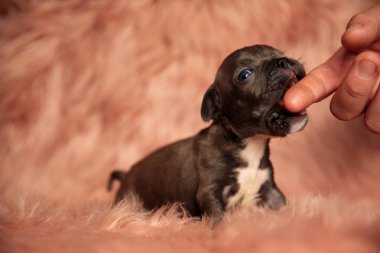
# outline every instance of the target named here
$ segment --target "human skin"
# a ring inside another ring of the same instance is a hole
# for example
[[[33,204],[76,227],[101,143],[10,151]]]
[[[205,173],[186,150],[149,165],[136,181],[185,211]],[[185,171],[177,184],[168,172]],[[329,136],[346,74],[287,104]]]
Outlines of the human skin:
[[[334,116],[339,119],[347,121],[354,119],[363,114],[364,114],[364,124],[369,130],[375,133],[380,133],[380,91],[378,88],[379,84],[380,64],[380,4],[352,17],[347,26],[346,30],[342,36],[342,47],[337,50],[328,60],[314,69],[303,79],[287,91],[284,98],[285,107],[292,112],[297,112],[305,109],[312,104],[320,101],[334,93],[330,105],[330,109]]]

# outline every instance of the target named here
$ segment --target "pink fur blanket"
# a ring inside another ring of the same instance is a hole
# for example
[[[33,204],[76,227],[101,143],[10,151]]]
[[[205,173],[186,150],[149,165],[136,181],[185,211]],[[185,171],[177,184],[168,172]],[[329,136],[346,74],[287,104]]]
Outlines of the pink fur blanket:
[[[199,112],[202,95],[213,79],[218,65],[227,54],[240,47],[259,43],[272,45],[301,60],[308,70],[325,60],[340,44],[340,35],[353,14],[369,6],[373,1],[298,0],[294,1],[228,1],[180,0],[176,1],[152,0],[130,1],[118,0],[106,1],[5,1],[0,6],[0,171],[0,252],[268,252],[380,252],[380,136],[372,134],[365,129],[360,118],[352,122],[340,122],[330,115],[327,101],[313,105],[309,110],[310,122],[304,131],[285,138],[272,140],[271,145],[276,180],[289,200],[288,206],[277,212],[256,208],[240,209],[226,215],[219,227],[210,230],[205,220],[200,222],[176,216],[173,208],[163,208],[154,213],[145,212],[132,200],[110,208],[115,192],[106,192],[106,184],[110,171],[116,168],[125,169],[149,152],[162,145],[194,134],[207,125],[201,121]]]

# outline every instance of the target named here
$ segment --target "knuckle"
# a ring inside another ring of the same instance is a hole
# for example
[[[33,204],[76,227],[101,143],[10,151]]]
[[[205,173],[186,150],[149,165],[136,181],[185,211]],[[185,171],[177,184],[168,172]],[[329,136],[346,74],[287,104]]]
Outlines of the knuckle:
[[[367,91],[367,90],[364,86],[357,84],[348,84],[343,86],[347,94],[351,97],[355,99],[361,99],[364,97],[368,96]]]
[[[357,116],[350,112],[351,111],[346,110],[336,103],[332,102],[330,104],[330,110],[333,115],[337,118],[344,121],[348,121],[353,119]]]
[[[373,117],[368,117],[366,114],[365,121],[365,125],[368,130],[374,133],[380,133],[380,119],[376,119]]]

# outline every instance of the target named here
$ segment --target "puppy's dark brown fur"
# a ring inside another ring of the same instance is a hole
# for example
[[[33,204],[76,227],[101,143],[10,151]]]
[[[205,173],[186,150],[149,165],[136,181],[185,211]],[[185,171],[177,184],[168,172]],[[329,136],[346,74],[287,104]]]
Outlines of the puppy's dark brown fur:
[[[265,205],[276,210],[285,204],[285,198],[274,182],[272,165],[269,159],[269,137],[284,136],[290,133],[302,130],[308,119],[304,113],[296,114],[286,111],[282,105],[282,97],[288,88],[305,75],[302,65],[295,60],[284,57],[282,52],[266,45],[257,45],[236,50],[224,60],[218,71],[214,82],[207,91],[202,102],[201,115],[204,121],[214,120],[212,124],[195,136],[164,147],[154,152],[133,166],[127,174],[117,170],[111,174],[110,187],[114,179],[120,179],[122,183],[115,201],[119,201],[130,193],[136,194],[142,201],[145,208],[152,209],[168,203],[180,202],[192,216],[206,215],[219,221],[226,209],[240,204],[255,203]]]

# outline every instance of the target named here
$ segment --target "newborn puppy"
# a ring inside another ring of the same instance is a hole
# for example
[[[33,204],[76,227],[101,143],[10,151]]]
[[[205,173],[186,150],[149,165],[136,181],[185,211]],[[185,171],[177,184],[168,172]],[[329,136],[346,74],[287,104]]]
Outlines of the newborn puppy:
[[[210,86],[204,96],[201,108],[201,116],[204,121],[213,120],[212,124],[193,137],[182,140],[157,150],[133,166],[129,172],[115,171],[110,176],[109,189],[114,179],[120,180],[122,184],[117,194],[115,202],[122,200],[129,193],[135,194],[142,200],[144,208],[153,209],[168,203],[180,202],[192,216],[206,215],[218,222],[225,211],[236,206],[256,205],[264,205],[272,209],[277,209],[286,204],[286,199],[274,182],[273,168],[269,158],[269,141],[271,137],[282,136],[302,130],[307,122],[306,112],[290,113],[283,106],[282,99],[286,90],[305,75],[304,67],[295,60],[284,57],[283,53],[269,46],[263,45],[256,45],[237,50],[228,56],[219,67],[214,83]]]

